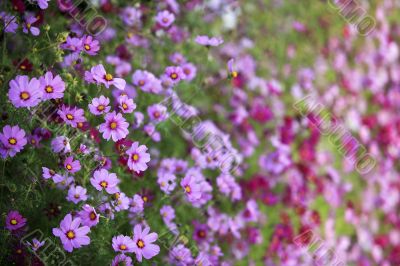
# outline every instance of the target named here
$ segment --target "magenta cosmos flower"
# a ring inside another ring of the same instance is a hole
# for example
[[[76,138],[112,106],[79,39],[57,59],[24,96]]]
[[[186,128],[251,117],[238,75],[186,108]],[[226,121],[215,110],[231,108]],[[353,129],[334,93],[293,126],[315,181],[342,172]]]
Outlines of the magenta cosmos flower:
[[[146,152],[148,148],[144,145],[139,146],[139,142],[134,142],[132,145],[126,152],[129,156],[127,164],[128,164],[129,169],[130,169],[136,172],[144,171],[148,168],[147,164],[150,160],[150,154]]]
[[[195,42],[201,45],[206,46],[218,46],[222,44],[224,42],[222,38],[218,37],[209,37],[204,35],[200,35],[195,38]]]
[[[6,229],[13,231],[21,228],[25,226],[27,220],[17,211],[13,210],[8,213],[6,219]]]
[[[89,105],[89,109],[92,114],[97,115],[101,115],[109,112],[111,108],[112,107],[108,106],[110,102],[109,98],[106,97],[102,95],[98,98],[93,98],[91,103]]]
[[[108,141],[111,137],[114,142],[115,142],[126,137],[129,133],[128,129],[129,125],[124,118],[121,113],[117,114],[114,110],[112,113],[108,113],[105,117],[105,123],[101,124],[99,128],[100,133],[103,133],[102,137]]]
[[[112,245],[113,249],[117,252],[128,253],[130,253],[134,251],[135,244],[133,240],[130,237],[126,236],[121,235],[113,237],[112,241]]]
[[[93,207],[87,204],[85,204],[82,208],[82,209],[78,214],[82,221],[81,221],[83,225],[91,227],[97,225],[99,221],[99,215],[98,215]]]
[[[176,84],[181,80],[186,78],[182,68],[178,66],[170,66],[165,69],[165,75],[172,84]]]
[[[84,116],[84,110],[79,108],[75,107],[74,108],[63,105],[57,112],[57,113],[66,124],[71,126],[75,128],[77,127],[78,123],[82,123],[86,121],[85,117]]]
[[[59,75],[58,75],[54,77],[52,73],[53,72],[48,71],[44,76],[40,77],[39,82],[40,80],[40,89],[42,92],[42,97],[44,100],[55,99],[63,98],[65,89],[65,84],[64,82]]]
[[[90,72],[86,71],[85,74],[85,80],[91,83],[103,84],[108,88],[112,85],[116,87],[116,88],[120,90],[124,90],[126,85],[126,81],[124,79],[118,78],[114,78],[112,74],[106,72],[104,66],[100,64],[91,68]]]
[[[33,77],[30,81],[28,76],[22,75],[24,76],[18,76],[9,83],[10,87],[8,95],[9,99],[14,106],[18,108],[23,107],[32,107],[37,105],[41,101],[42,93],[40,89],[40,81]]]
[[[95,40],[92,36],[84,36],[83,39],[83,48],[86,53],[93,56],[97,54],[97,53],[100,49],[100,46],[99,41]]]
[[[87,235],[90,231],[90,227],[86,226],[79,227],[82,219],[78,218],[72,219],[72,215],[68,214],[61,222],[59,228],[53,228],[53,234],[61,239],[64,249],[71,253],[74,248],[79,248],[85,245],[90,245],[90,239]]]
[[[87,190],[84,188],[80,186],[73,186],[68,190],[68,194],[66,198],[67,200],[71,201],[76,204],[81,201],[83,201],[87,200],[87,196],[86,194]]]
[[[115,173],[109,173],[106,169],[102,169],[94,172],[93,176],[90,180],[91,184],[99,191],[103,190],[104,189],[107,193],[112,194],[117,193],[119,190],[117,186],[119,182],[120,182]]]
[[[3,132],[0,135],[0,140],[2,144],[4,150],[4,154],[10,156],[10,157],[14,157],[16,153],[20,152],[27,143],[27,140],[25,136],[25,132],[24,130],[19,128],[19,126],[13,126],[7,125],[3,128]]]
[[[160,249],[158,245],[152,244],[152,243],[156,241],[158,237],[158,234],[153,232],[149,234],[151,228],[147,227],[142,231],[142,227],[141,224],[137,224],[134,228],[134,232],[133,241],[135,245],[134,247],[134,251],[136,255],[137,260],[142,263],[142,256],[146,259],[150,259],[155,256],[160,252]]]
[[[126,113],[131,113],[136,109],[136,105],[133,100],[126,95],[121,95],[118,99],[118,106],[121,111],[121,112]]]
[[[64,166],[67,171],[71,173],[73,173],[78,172],[81,168],[80,161],[78,160],[73,160],[75,159],[71,156],[68,156],[64,162]]]
[[[155,18],[157,23],[162,27],[167,28],[174,22],[175,18],[174,14],[168,11],[169,10],[165,10],[158,13]]]

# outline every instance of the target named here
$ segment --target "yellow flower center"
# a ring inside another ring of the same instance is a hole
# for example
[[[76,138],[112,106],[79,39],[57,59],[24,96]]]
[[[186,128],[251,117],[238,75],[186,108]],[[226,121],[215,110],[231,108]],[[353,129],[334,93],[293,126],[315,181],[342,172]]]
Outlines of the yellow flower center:
[[[139,157],[137,154],[134,154],[132,158],[133,158],[133,161],[138,161]]]
[[[13,225],[16,225],[18,223],[16,219],[13,219],[9,222]]]
[[[80,195],[79,194],[75,194],[74,197],[75,199],[79,199],[80,197]]]
[[[128,108],[127,104],[123,103],[122,106],[123,109],[125,110],[129,109]]]
[[[9,144],[14,145],[18,142],[17,141],[15,138],[9,138],[8,140]]]
[[[86,45],[84,45],[85,50],[89,51],[91,48],[87,43]]]
[[[74,232],[70,230],[70,231],[67,232],[66,235],[68,239],[74,239],[75,237],[75,233]]]
[[[52,86],[46,86],[46,87],[45,89],[47,93],[52,93],[54,90]]]
[[[142,198],[144,202],[147,202],[148,201],[148,197],[147,196],[143,196]]]
[[[23,92],[20,94],[20,98],[23,100],[28,100],[30,98],[30,94],[27,92]]]
[[[192,192],[191,191],[191,189],[188,185],[186,186],[185,187],[185,191],[188,193]]]
[[[68,120],[73,120],[74,118],[75,117],[71,114],[67,114],[66,116]]]
[[[140,248],[144,248],[144,246],[145,246],[143,241],[139,239],[137,242],[137,246]]]
[[[25,70],[26,68],[26,66],[25,65],[21,65],[20,68],[20,69]]]
[[[66,167],[69,171],[70,170],[72,169],[72,166],[69,164],[67,164]]]
[[[95,220],[97,216],[96,215],[94,212],[91,212],[89,217],[90,217],[91,220]]]
[[[106,74],[105,77],[106,80],[109,81],[113,80],[113,76],[110,74]]]
[[[120,246],[120,250],[126,250],[127,248],[127,246],[123,244],[121,245]]]
[[[179,76],[175,73],[173,73],[169,76],[173,79],[177,79],[178,77]]]
[[[98,111],[103,111],[105,108],[105,106],[103,105],[99,105],[97,108]]]
[[[31,24],[29,23],[26,24],[26,25],[29,30],[31,28]]]
[[[117,123],[116,122],[112,122],[110,125],[111,130],[112,129],[115,129],[117,127]]]
[[[234,71],[233,70],[231,74],[233,78],[236,78],[238,76],[238,72]]]
[[[162,182],[161,183],[161,187],[165,187],[166,183],[164,181]]]
[[[106,188],[107,188],[108,184],[106,181],[102,181],[100,184],[101,187]]]

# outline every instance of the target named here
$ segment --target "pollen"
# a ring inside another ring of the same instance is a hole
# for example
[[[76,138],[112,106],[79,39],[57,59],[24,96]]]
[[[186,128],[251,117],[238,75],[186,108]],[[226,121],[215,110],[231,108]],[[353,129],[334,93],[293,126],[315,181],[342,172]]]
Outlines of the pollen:
[[[79,199],[80,197],[80,195],[79,194],[75,194],[74,197],[75,199]]]
[[[103,111],[105,108],[105,106],[103,105],[99,105],[97,108],[98,111]]]
[[[85,50],[89,51],[91,48],[87,43],[86,45],[84,45]]]
[[[116,122],[112,122],[111,124],[110,122],[110,127],[111,129],[115,129],[117,127],[117,123]]]
[[[156,111],[157,112],[153,112],[155,113],[153,114],[155,118],[159,118],[160,116],[160,112]]]
[[[67,238],[70,239],[74,239],[75,237],[75,233],[73,231],[69,230],[66,234]]]
[[[123,244],[122,245],[121,244],[119,248],[121,249],[119,250],[126,250],[127,248],[127,246]]]
[[[52,93],[54,90],[52,86],[46,86],[45,91],[48,93]]]
[[[106,73],[105,78],[107,81],[112,81],[113,80],[113,76],[111,74],[107,74]]]
[[[72,169],[72,166],[69,164],[67,164],[66,167],[69,171],[70,170]]]
[[[107,188],[108,184],[106,181],[102,181],[101,183],[100,181],[100,186],[104,188]]]
[[[191,191],[191,190],[190,186],[186,185],[188,186],[185,186],[185,191],[188,193],[192,192]]]
[[[16,225],[18,223],[16,219],[13,219],[9,222],[13,225]]]
[[[140,87],[141,85],[142,87],[145,83],[145,81],[141,80],[139,82]]]
[[[233,70],[231,74],[233,78],[236,78],[238,76],[238,72],[234,71]]]
[[[89,216],[90,220],[95,220],[97,216],[94,212],[91,212]]]
[[[28,100],[30,98],[30,94],[27,92],[23,92],[20,94],[20,98],[23,100]]]
[[[148,201],[148,197],[147,196],[143,196],[142,198],[144,202],[147,202]]]
[[[137,246],[142,249],[143,247],[144,249],[144,245],[145,246],[143,241],[140,239],[137,241]]]
[[[161,187],[165,187],[166,183],[165,182],[161,182]]]
[[[177,79],[178,77],[179,76],[175,73],[173,73],[169,76],[173,79]]]
[[[136,154],[134,154],[132,158],[134,162],[135,160],[135,162],[138,161],[139,157],[137,154]]]
[[[127,104],[123,103],[122,106],[123,109],[125,110],[129,109],[128,108]]]
[[[26,68],[26,66],[25,65],[21,65],[20,68],[20,69],[25,70]]]
[[[71,114],[67,114],[66,117],[68,120],[73,120],[74,118],[75,117]]]
[[[29,30],[31,28],[31,24],[29,23],[27,23],[26,26]]]
[[[8,140],[9,144],[14,145],[18,142],[17,141],[15,138],[9,138]]]

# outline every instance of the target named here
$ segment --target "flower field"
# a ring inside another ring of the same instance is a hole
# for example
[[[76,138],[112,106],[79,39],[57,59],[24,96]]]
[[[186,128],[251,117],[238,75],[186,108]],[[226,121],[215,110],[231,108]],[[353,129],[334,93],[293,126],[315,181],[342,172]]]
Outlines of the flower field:
[[[91,0],[1,0],[0,8],[0,265],[88,265],[269,266],[399,266],[400,262],[400,4],[397,0],[251,0],[161,0],[157,1]]]

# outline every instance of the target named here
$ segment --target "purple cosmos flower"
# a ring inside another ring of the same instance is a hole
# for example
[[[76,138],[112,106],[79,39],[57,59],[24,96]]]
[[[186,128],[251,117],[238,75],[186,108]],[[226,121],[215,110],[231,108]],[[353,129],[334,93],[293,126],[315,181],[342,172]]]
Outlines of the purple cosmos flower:
[[[102,169],[94,172],[93,176],[90,180],[91,184],[99,191],[103,190],[104,189],[107,193],[112,194],[119,192],[119,190],[117,186],[120,181],[119,180],[115,173],[109,173],[106,169]]]
[[[6,32],[11,33],[15,33],[18,28],[17,17],[6,13],[4,12],[0,12],[0,20],[2,20],[4,24],[4,26],[3,30]]]
[[[142,232],[142,226],[141,224],[137,224],[134,228],[134,232],[133,241],[135,245],[134,247],[134,251],[136,255],[137,260],[142,263],[142,256],[146,259],[150,259],[155,256],[160,252],[160,249],[158,245],[152,244],[152,243],[156,241],[158,237],[158,234],[153,232],[149,234],[150,230],[149,226],[145,228]]]
[[[39,82],[40,80],[40,89],[42,92],[42,97],[44,100],[55,99],[63,98],[65,89],[65,84],[64,82],[59,75],[58,75],[54,77],[52,73],[53,72],[48,71],[44,76],[40,77]]]
[[[167,194],[169,194],[174,190],[176,186],[176,181],[175,183],[176,177],[176,176],[170,173],[164,173],[160,175],[159,176],[157,181],[159,185],[161,190]]]
[[[102,137],[108,141],[111,137],[114,142],[115,142],[126,137],[129,133],[128,129],[129,125],[124,118],[121,113],[117,113],[114,111],[111,113],[106,114],[105,119],[105,123],[101,124],[99,127],[99,132],[103,133]]]
[[[63,136],[59,136],[55,138],[51,141],[51,143],[52,151],[58,153],[60,152],[67,153],[71,151],[70,143],[68,138]]]
[[[177,65],[181,65],[187,62],[186,58],[180,53],[176,52],[172,54],[169,58],[172,63]]]
[[[34,238],[33,240],[32,238],[32,243],[28,242],[28,244],[32,249],[33,251],[37,251],[40,247],[44,246],[45,242],[46,241],[40,241],[36,238]]]
[[[125,7],[122,13],[122,19],[124,23],[128,26],[133,26],[140,27],[141,25],[141,18],[142,14],[140,10],[133,7]]]
[[[51,0],[36,0],[36,1],[38,4],[40,8],[41,9],[43,10],[48,8],[48,2]]]
[[[146,92],[150,90],[147,87],[149,83],[155,79],[156,79],[154,75],[151,73],[147,71],[141,70],[136,70],[132,76],[132,81],[134,85],[141,88],[142,90]]]
[[[174,14],[168,11],[169,10],[165,10],[158,13],[155,18],[157,23],[162,27],[167,28],[172,25],[172,24],[175,20],[175,18]]]
[[[68,191],[68,196],[65,198],[69,201],[71,201],[76,204],[81,201],[85,201],[87,200],[87,196],[86,194],[87,190],[84,188],[80,186],[72,186]]]
[[[129,209],[130,199],[124,194],[126,193],[118,192],[114,195],[116,199],[113,203],[113,207],[114,205],[115,210],[119,212],[120,211]]]
[[[56,175],[56,172],[53,170],[46,167],[42,167],[42,177],[47,180],[48,179],[53,178],[54,175]]]
[[[161,122],[167,119],[168,115],[167,111],[167,107],[164,106],[160,104],[154,104],[150,106],[148,106],[147,111],[148,114],[151,120],[157,123]]]
[[[42,93],[40,89],[40,81],[35,78],[29,79],[29,77],[24,75],[23,76],[18,76],[9,83],[10,87],[8,95],[9,99],[14,106],[18,108],[23,107],[32,107],[37,105],[41,101]]]
[[[211,37],[211,38],[207,36],[203,35],[199,36],[198,35],[195,39],[195,42],[201,45],[210,47],[211,46],[218,46],[222,44],[224,42],[222,38],[220,37]]]
[[[7,125],[3,128],[3,132],[0,135],[0,139],[5,157],[7,156],[14,157],[17,153],[21,151],[27,143],[27,140],[25,136],[25,132],[22,128],[21,130],[18,125],[14,126]]]
[[[115,87],[120,90],[124,90],[126,85],[126,81],[124,79],[118,78],[114,78],[112,74],[106,72],[106,71],[103,65],[100,64],[91,68],[90,72],[86,71],[85,74],[85,80],[90,83],[104,84],[108,89],[112,84]]]
[[[194,221],[193,224],[194,225],[193,238],[196,242],[201,242],[207,239],[208,226],[205,224],[199,223],[198,221]]]
[[[126,151],[126,155],[127,153],[129,157],[127,163],[130,170],[132,170],[136,172],[144,171],[148,168],[147,164],[150,160],[150,154],[146,152],[148,148],[144,145],[139,146],[139,142],[134,142],[130,148]]]
[[[82,226],[83,225],[91,227],[97,225],[99,221],[99,215],[98,215],[93,207],[87,204],[85,204],[80,212],[78,212],[78,215],[81,219]]]
[[[13,231],[21,228],[25,226],[27,220],[17,211],[13,210],[8,213],[6,219],[6,229]]]
[[[192,255],[190,250],[183,245],[184,244],[180,244],[175,247],[169,252],[169,260],[171,264],[181,266],[192,265],[193,261]]]
[[[136,104],[132,101],[134,100],[127,97],[129,96],[125,95],[121,95],[118,99],[118,106],[120,110],[124,113],[132,113],[136,108]]]
[[[90,239],[87,235],[90,231],[90,227],[86,226],[79,227],[82,219],[78,218],[72,219],[72,214],[67,214],[60,224],[60,228],[53,228],[53,234],[61,239],[63,246],[66,251],[71,252],[75,248],[79,248],[85,245],[90,245]]]
[[[133,266],[132,262],[132,258],[123,254],[118,254],[112,261],[111,266],[119,266],[123,265],[128,266]]]
[[[161,136],[159,132],[157,131],[156,130],[156,126],[153,124],[148,124],[143,127],[144,132],[151,137],[153,141],[158,142],[161,140]]]
[[[64,167],[69,173],[73,173],[77,172],[81,169],[81,165],[79,160],[73,160],[75,159],[71,156],[68,156],[64,162]]]
[[[111,108],[112,107],[108,106],[110,102],[109,98],[106,97],[102,95],[98,98],[93,98],[91,103],[89,105],[89,109],[92,114],[97,115],[101,115],[109,112]]]
[[[234,177],[229,174],[221,174],[221,175],[217,177],[216,181],[220,192],[226,196],[228,196],[234,201],[236,200],[240,200],[242,197],[241,187],[236,183]]]
[[[80,108],[74,107],[70,107],[63,105],[57,112],[57,113],[60,117],[66,124],[76,128],[78,123],[82,123],[86,121],[85,117],[84,116],[84,110]]]
[[[182,64],[181,67],[185,76],[185,80],[190,81],[194,79],[196,75],[197,71],[197,69],[194,64],[190,63],[184,63],[186,64]]]
[[[170,66],[165,69],[165,75],[172,84],[176,84],[181,80],[186,78],[185,73],[184,75],[183,69],[179,66]]]
[[[59,189],[65,189],[69,187],[69,185],[70,185],[74,182],[74,178],[67,175],[63,175],[55,174],[52,179]]]
[[[130,205],[130,212],[135,213],[142,213],[144,209],[144,201],[140,195],[136,194],[135,194],[131,200]]]
[[[133,240],[130,237],[122,235],[118,235],[120,236],[114,236],[112,239],[112,245],[113,249],[117,252],[128,253],[130,253],[134,251],[135,244]]]
[[[185,194],[190,202],[195,201],[200,199],[202,195],[201,190],[201,188],[198,182],[197,181],[197,177],[196,177],[189,173],[190,174],[186,174],[184,178],[182,179],[180,184],[183,189]]]
[[[69,50],[73,52],[75,55],[79,56],[79,52],[82,51],[83,47],[83,40],[79,38],[75,37],[72,37],[68,36],[65,42],[60,45],[61,48],[65,50]]]
[[[34,36],[38,36],[40,33],[40,29],[36,27],[33,26],[33,25],[38,19],[34,16],[32,15],[30,15],[26,17],[25,22],[23,25],[23,32],[25,33],[29,33],[29,32]]]
[[[165,223],[169,223],[173,221],[174,218],[175,220],[175,210],[169,205],[165,205],[160,209],[160,213]]]
[[[85,36],[81,39],[83,39],[83,50],[88,54],[93,56],[97,54],[97,53],[100,49],[100,46],[99,41],[95,40],[92,36]]]

